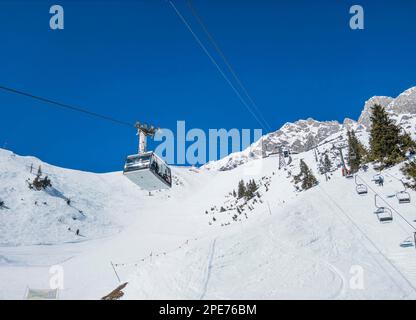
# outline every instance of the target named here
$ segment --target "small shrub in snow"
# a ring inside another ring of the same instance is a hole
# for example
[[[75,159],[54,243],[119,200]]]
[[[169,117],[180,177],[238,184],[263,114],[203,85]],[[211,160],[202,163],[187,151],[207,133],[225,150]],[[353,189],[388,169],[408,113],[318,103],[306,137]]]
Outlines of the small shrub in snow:
[[[29,189],[34,189],[38,191],[43,190],[49,187],[53,187],[52,186],[51,180],[47,177],[49,176],[42,177],[42,171],[40,165],[36,176],[37,177],[31,183],[29,178],[27,181],[29,186]]]

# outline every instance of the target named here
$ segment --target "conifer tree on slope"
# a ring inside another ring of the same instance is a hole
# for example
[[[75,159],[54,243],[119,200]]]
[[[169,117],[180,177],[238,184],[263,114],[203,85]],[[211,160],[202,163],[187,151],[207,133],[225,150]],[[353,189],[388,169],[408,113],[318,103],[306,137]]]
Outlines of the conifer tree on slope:
[[[238,188],[237,191],[238,197],[239,199],[244,197],[246,193],[246,187],[243,180],[240,180],[238,184]]]
[[[323,168],[324,166],[324,173],[328,173],[331,169],[332,165],[331,160],[330,160],[328,155],[326,152],[324,159]]]
[[[403,168],[401,169],[404,174],[409,178],[410,178],[411,182],[410,183],[406,183],[406,185],[414,190],[416,190],[416,163],[415,161],[411,161],[411,162],[405,164]]]
[[[301,181],[301,186],[303,190],[306,190],[318,184],[318,182],[311,170],[304,161],[302,158],[300,161],[300,173],[295,177],[295,181],[297,180]]]
[[[253,179],[249,181],[246,186],[246,195],[245,195],[247,200],[248,200],[254,197],[256,190],[257,192],[258,187],[254,179]]]
[[[352,173],[354,173],[358,171],[360,167],[361,164],[364,163],[364,159],[366,155],[366,150],[359,140],[357,138],[354,131],[353,130],[347,132],[348,140],[348,153],[349,155],[348,160],[348,164],[350,168]]]
[[[400,127],[396,126],[390,118],[385,110],[382,106],[376,104],[372,108],[370,139],[370,149],[371,147],[370,159],[374,161],[379,161],[385,166],[391,166],[404,160],[406,152],[409,151],[414,152],[415,148],[415,143],[408,134],[400,134]]]

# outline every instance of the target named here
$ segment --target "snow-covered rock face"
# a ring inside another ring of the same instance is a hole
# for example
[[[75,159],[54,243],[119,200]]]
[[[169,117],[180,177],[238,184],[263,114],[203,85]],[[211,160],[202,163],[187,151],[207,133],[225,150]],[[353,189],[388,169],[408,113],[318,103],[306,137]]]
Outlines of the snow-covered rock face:
[[[379,104],[385,108],[390,114],[392,118],[408,132],[415,136],[412,128],[416,119],[416,86],[405,91],[395,98],[384,96],[375,96],[366,101],[358,121],[346,118],[342,124],[337,121],[318,121],[311,118],[304,120],[300,120],[293,123],[286,123],[277,131],[264,135],[260,141],[255,143],[245,150],[241,152],[234,153],[218,161],[209,163],[203,166],[204,168],[223,171],[233,169],[253,159],[257,159],[263,155],[277,152],[279,146],[288,147],[293,152],[298,153],[308,151],[322,142],[329,137],[343,135],[345,136],[347,130],[353,130],[357,132],[365,131],[369,131],[371,123],[370,119],[371,109],[375,104]]]
[[[376,104],[378,104],[385,108],[394,100],[393,98],[385,96],[375,96],[366,101],[364,107],[358,120],[358,123],[368,129],[370,128],[370,124],[371,108]]]
[[[281,145],[289,147],[295,152],[301,152],[306,151],[312,148],[321,141],[334,133],[339,131],[343,126],[337,121],[328,121],[322,122],[309,118],[306,120],[300,120],[293,123],[286,123],[281,129],[266,136],[264,143],[264,147],[267,153],[269,152],[273,152],[277,146]]]
[[[416,87],[413,87],[405,91],[395,98],[383,96],[375,96],[369,99],[365,104],[362,112],[358,120],[358,123],[364,126],[368,131],[370,128],[370,123],[371,107],[377,104],[382,106],[390,113],[397,116],[403,114],[416,114]]]
[[[278,146],[288,147],[292,152],[299,153],[307,151],[313,148],[326,139],[338,133],[353,129],[355,130],[360,129],[356,121],[346,118],[342,125],[337,121],[318,121],[308,117],[308,119],[284,124],[281,129],[263,136],[261,140],[253,144],[247,149],[241,152],[234,153],[218,161],[207,163],[203,168],[223,171],[233,169],[251,160],[260,158],[264,154],[269,154],[278,152]]]
[[[412,87],[401,94],[388,105],[387,109],[392,111],[397,114],[401,114],[405,113],[416,114],[416,87]]]

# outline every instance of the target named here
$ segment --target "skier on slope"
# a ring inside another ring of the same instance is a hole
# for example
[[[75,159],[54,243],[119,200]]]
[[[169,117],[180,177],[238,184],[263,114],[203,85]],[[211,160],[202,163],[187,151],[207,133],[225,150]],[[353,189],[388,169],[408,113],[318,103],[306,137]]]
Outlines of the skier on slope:
[[[382,186],[383,188],[384,182],[384,178],[383,177],[379,177],[379,186]]]

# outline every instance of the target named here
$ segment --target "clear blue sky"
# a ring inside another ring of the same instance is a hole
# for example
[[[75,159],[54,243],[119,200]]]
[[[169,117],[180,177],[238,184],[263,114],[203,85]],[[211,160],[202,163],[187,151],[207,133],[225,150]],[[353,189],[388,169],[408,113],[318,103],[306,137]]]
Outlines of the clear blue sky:
[[[137,120],[151,121],[174,130],[177,120],[186,120],[187,128],[259,128],[257,124],[194,40],[167,2],[163,0],[109,1],[16,1],[0,2],[0,84],[79,106],[129,122]],[[416,43],[414,35],[416,28],[416,2],[411,0],[387,1],[262,1],[246,0],[210,1],[194,0],[194,5],[273,129],[277,129],[286,122],[311,117],[321,120],[341,120],[345,117],[357,119],[366,99],[374,95],[395,95],[416,84]],[[50,163],[71,168],[100,172],[120,170],[125,156],[136,151],[136,138],[134,130],[59,109],[25,98],[0,91],[0,145],[22,155],[34,155]],[[349,30],[349,6],[360,3],[365,9],[365,31]],[[49,6],[59,4],[65,8],[65,31],[49,30]],[[184,0],[174,0],[176,5],[206,44],[207,39],[192,17]]]

